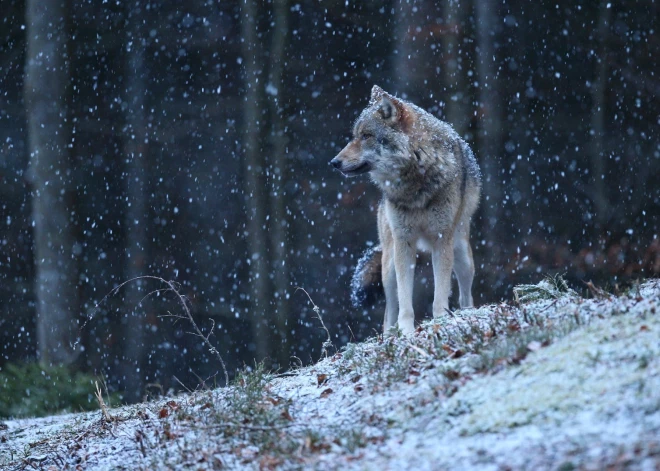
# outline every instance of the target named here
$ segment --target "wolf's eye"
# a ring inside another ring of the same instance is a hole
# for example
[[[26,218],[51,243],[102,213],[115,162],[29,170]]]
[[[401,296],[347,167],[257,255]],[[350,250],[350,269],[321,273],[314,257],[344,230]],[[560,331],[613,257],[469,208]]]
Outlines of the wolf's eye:
[[[361,140],[365,141],[366,140],[367,140],[374,136],[373,135],[368,133],[362,133],[361,136]]]

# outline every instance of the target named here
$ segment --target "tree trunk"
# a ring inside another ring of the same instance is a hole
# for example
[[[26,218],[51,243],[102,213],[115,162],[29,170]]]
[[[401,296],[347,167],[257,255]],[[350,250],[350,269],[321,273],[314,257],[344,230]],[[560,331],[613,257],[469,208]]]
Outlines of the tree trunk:
[[[443,7],[443,14],[445,22],[442,38],[442,67],[445,92],[443,99],[445,103],[445,120],[451,124],[460,136],[464,137],[468,129],[471,115],[468,90],[465,82],[462,61],[462,47],[461,40],[463,36],[462,25],[462,9],[456,0],[445,0]]]
[[[394,0],[395,34],[396,34],[393,67],[395,79],[395,88],[394,92],[405,98],[415,100],[420,97],[411,97],[407,95],[415,88],[416,76],[416,71],[413,66],[417,63],[412,36],[414,28],[416,23],[412,6],[409,0]]]
[[[25,83],[24,88],[28,122],[30,161],[30,176],[33,186],[33,205],[34,243],[36,270],[37,324],[38,357],[43,364],[71,364],[78,354],[74,346],[78,333],[79,302],[77,257],[81,248],[76,244],[75,220],[75,183],[73,179],[70,154],[71,138],[70,122],[68,118],[69,84],[69,58],[67,53],[69,4],[62,0],[28,0],[26,12],[27,34],[27,54]]]
[[[271,288],[268,271],[269,267],[266,211],[268,204],[266,183],[264,175],[267,167],[261,144],[261,111],[263,79],[263,63],[260,52],[261,48],[257,38],[258,18],[257,2],[253,0],[245,0],[241,5],[241,31],[244,67],[245,92],[243,112],[243,129],[245,201],[246,206],[248,258],[250,266],[249,286],[253,336],[256,349],[255,354],[258,361],[265,359],[270,354],[270,314]]]
[[[502,194],[500,182],[500,164],[502,145],[502,112],[499,94],[500,90],[497,74],[496,51],[494,46],[497,36],[496,29],[501,22],[497,4],[492,0],[475,0],[475,5],[477,24],[477,75],[479,83],[478,92],[478,100],[481,111],[481,117],[478,135],[478,147],[483,177],[483,193],[482,204],[486,221],[482,229],[485,234],[493,230],[499,220],[502,203]]]
[[[599,10],[598,29],[596,34],[597,48],[597,62],[595,74],[595,79],[591,88],[593,107],[591,118],[590,164],[592,181],[591,190],[592,199],[594,203],[596,215],[596,225],[598,229],[605,226],[609,217],[609,204],[605,182],[606,161],[604,153],[605,113],[605,97],[607,77],[607,38],[609,34],[609,26],[612,9],[607,1],[601,1]]]
[[[126,11],[125,86],[125,116],[124,145],[125,167],[125,192],[127,199],[125,226],[126,230],[126,256],[124,270],[126,281],[144,275],[147,258],[147,206],[146,197],[148,145],[146,115],[147,71],[145,65],[145,51],[146,43],[142,23],[146,13],[139,3],[130,2]],[[124,379],[125,399],[130,402],[135,402],[141,399],[144,387],[145,316],[148,300],[141,301],[145,295],[143,279],[128,283],[124,300],[123,334],[125,347],[122,362],[122,375]]]
[[[270,199],[272,271],[276,304],[275,310],[277,334],[281,343],[277,349],[279,367],[288,368],[291,340],[290,307],[288,296],[290,288],[289,275],[289,268],[287,264],[288,234],[288,223],[286,215],[286,202],[285,186],[287,179],[286,143],[285,126],[282,115],[285,90],[283,76],[288,30],[288,14],[289,4],[288,0],[274,0],[273,11],[274,25],[269,58],[270,62],[269,70],[270,92],[269,103],[271,127],[270,138],[271,158],[271,188]]]

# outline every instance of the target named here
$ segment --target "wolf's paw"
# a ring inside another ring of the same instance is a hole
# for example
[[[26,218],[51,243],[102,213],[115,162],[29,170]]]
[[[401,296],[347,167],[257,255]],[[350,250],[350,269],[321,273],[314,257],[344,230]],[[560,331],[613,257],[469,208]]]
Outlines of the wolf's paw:
[[[459,303],[461,308],[471,308],[474,306],[473,301],[472,294],[467,294],[469,295],[461,295],[459,298]]]
[[[399,328],[404,336],[405,335],[412,333],[414,330],[414,317],[406,317],[402,319],[401,320],[401,315],[398,322],[398,324]]]
[[[434,318],[438,318],[448,313],[448,312],[451,313],[448,308],[448,304],[446,303],[434,303],[433,308],[433,316]]]

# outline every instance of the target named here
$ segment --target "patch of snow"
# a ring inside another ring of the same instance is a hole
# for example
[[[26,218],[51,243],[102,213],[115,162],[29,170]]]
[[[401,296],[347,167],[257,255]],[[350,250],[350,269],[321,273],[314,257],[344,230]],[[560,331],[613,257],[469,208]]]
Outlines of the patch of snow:
[[[660,281],[652,279],[627,296],[584,299],[568,292],[516,305],[502,304],[461,310],[424,323],[413,335],[402,337],[395,335],[348,346],[345,350],[312,366],[268,379],[266,407],[284,407],[288,420],[275,426],[277,440],[294,443],[288,455],[275,455],[272,450],[278,443],[266,442],[258,447],[249,435],[262,432],[248,423],[229,427],[225,423],[236,405],[237,387],[183,395],[170,399],[109,410],[118,420],[104,423],[100,412],[6,421],[7,430],[0,430],[0,465],[10,469],[82,466],[86,469],[169,469],[189,466],[198,469],[280,469],[455,470],[632,468],[654,470],[660,461]]]

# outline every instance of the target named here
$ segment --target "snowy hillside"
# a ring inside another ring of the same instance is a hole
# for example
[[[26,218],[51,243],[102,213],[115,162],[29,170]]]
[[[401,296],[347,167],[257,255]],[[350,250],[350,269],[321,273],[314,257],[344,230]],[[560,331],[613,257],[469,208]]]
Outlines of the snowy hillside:
[[[377,470],[430,469],[659,469],[660,457],[660,280],[649,281],[618,298],[592,287],[592,298],[583,299],[557,279],[516,288],[516,302],[462,310],[423,324],[409,337],[391,336],[353,345],[313,366],[277,376],[259,370],[243,373],[235,386],[221,390],[187,393],[170,399],[95,412],[5,422],[0,428],[0,466],[4,469],[112,469],[372,469]]]

